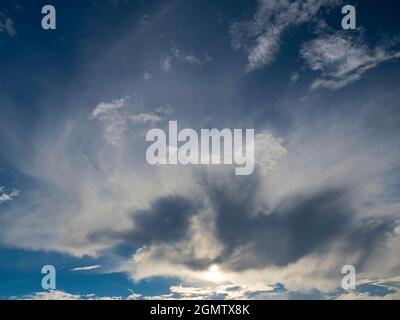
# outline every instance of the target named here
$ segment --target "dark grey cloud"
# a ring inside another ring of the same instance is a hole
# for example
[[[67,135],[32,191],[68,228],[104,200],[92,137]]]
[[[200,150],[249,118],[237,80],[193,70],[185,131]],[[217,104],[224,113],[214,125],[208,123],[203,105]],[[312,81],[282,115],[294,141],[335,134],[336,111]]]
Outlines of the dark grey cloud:
[[[154,242],[170,243],[181,239],[185,236],[188,229],[190,217],[196,212],[195,204],[181,197],[165,197],[156,201],[149,210],[143,211],[134,215],[135,231],[131,233],[127,233],[122,235],[125,240],[131,242],[141,244],[150,244]]]
[[[224,245],[225,250],[220,259],[222,263],[230,260],[229,267],[239,270],[250,268],[260,268],[268,266],[284,266],[297,261],[307,255],[329,250],[330,246],[340,241],[345,244],[344,253],[350,256],[356,252],[360,254],[357,266],[358,270],[362,270],[366,262],[376,249],[385,244],[396,226],[396,217],[388,216],[373,219],[357,220],[355,208],[353,209],[351,191],[344,187],[340,187],[323,190],[309,194],[305,191],[302,195],[290,197],[275,209],[270,212],[267,207],[259,207],[255,197],[260,197],[259,190],[259,180],[251,175],[235,183],[223,184],[212,184],[207,187],[216,213],[216,223],[217,237]]]
[[[359,270],[363,270],[367,262],[376,255],[376,250],[383,249],[387,243],[388,238],[392,236],[397,224],[395,216],[386,217],[371,219],[366,219],[351,225],[346,236],[346,241],[348,245],[346,249],[348,255],[357,250],[360,254],[360,256],[355,267]]]
[[[209,190],[217,216],[216,220],[218,237],[225,247],[223,260],[230,259],[239,252],[243,255],[243,259],[239,257],[234,259],[231,267],[235,269],[259,268],[271,265],[283,266],[293,262],[326,246],[337,236],[344,233],[350,221],[353,214],[346,191],[342,189],[325,190],[309,196],[299,196],[289,200],[271,212],[267,212],[267,208],[256,206],[255,198],[258,194],[258,180],[253,178],[248,178],[235,185],[220,187],[210,186]]]
[[[110,238],[119,240],[128,245],[138,246],[149,245],[159,243],[173,243],[183,239],[187,234],[189,227],[190,218],[195,214],[198,209],[198,204],[178,196],[167,196],[154,201],[149,209],[131,213],[133,225],[133,229],[126,232],[98,232],[90,236],[91,240],[97,241],[99,238],[104,239]]]
[[[145,245],[174,245],[180,254],[171,258],[176,263],[183,264],[195,270],[203,269],[214,263],[222,264],[227,268],[238,271],[253,268],[263,268],[269,266],[286,266],[308,255],[321,253],[330,249],[332,245],[339,241],[344,244],[343,254],[350,256],[354,253],[358,253],[360,257],[356,266],[360,271],[374,250],[384,244],[396,225],[394,218],[386,217],[358,221],[352,203],[351,191],[343,187],[331,188],[308,194],[305,190],[301,195],[289,197],[280,205],[271,211],[267,205],[260,205],[260,176],[256,174],[251,176],[239,177],[222,182],[212,178],[202,183],[208,199],[196,200],[176,196],[164,197],[154,201],[149,209],[132,213],[133,228],[127,232],[103,232],[92,235],[92,239],[107,238],[120,241],[125,245],[139,247]],[[209,203],[214,214],[215,234],[216,238],[223,246],[223,252],[215,259],[211,260],[194,258],[190,251],[181,250],[175,245],[190,238],[190,219],[200,213],[205,203]]]

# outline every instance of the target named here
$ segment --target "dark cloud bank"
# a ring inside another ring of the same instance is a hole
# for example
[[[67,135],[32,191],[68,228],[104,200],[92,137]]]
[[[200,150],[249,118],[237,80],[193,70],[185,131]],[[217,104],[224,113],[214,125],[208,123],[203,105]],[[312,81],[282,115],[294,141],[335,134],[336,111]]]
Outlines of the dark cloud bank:
[[[223,246],[223,252],[214,260],[197,260],[183,253],[178,262],[194,269],[200,269],[215,263],[219,263],[232,270],[238,271],[275,266],[286,266],[308,255],[322,253],[329,250],[333,244],[341,242],[343,254],[359,254],[357,270],[362,269],[370,254],[384,244],[387,236],[392,233],[396,225],[395,217],[385,217],[361,220],[356,220],[356,212],[352,205],[351,191],[343,187],[338,187],[319,191],[312,194],[306,193],[289,198],[271,212],[266,204],[260,204],[259,177],[254,175],[246,177],[237,177],[233,180],[224,182],[212,180],[203,181],[205,196],[203,200],[185,198],[178,196],[163,197],[154,201],[148,210],[132,213],[133,228],[127,232],[101,232],[91,235],[91,240],[108,239],[117,240],[124,245],[137,248],[150,245],[176,244],[190,237],[189,229],[191,218],[198,214],[208,204],[214,214],[215,236]]]

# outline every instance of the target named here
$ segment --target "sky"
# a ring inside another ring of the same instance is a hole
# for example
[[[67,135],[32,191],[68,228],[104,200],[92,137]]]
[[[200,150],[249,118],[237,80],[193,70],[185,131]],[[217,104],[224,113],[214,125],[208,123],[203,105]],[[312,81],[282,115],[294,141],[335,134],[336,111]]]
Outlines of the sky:
[[[400,30],[398,1],[296,0],[201,0],[92,0],[78,1],[2,0],[0,6],[0,299],[400,299],[400,84]],[[177,165],[151,166],[146,161],[146,133],[153,128],[167,129],[169,121],[178,121],[179,128],[208,129],[255,129],[255,170],[251,175],[237,176],[230,165]],[[42,288],[42,266],[53,265],[56,270],[57,289],[47,291]],[[56,30],[43,30],[41,7],[49,4],[56,8]],[[356,8],[356,29],[343,30],[341,8],[348,3]],[[357,275],[357,289],[342,289],[342,266],[353,265]]]

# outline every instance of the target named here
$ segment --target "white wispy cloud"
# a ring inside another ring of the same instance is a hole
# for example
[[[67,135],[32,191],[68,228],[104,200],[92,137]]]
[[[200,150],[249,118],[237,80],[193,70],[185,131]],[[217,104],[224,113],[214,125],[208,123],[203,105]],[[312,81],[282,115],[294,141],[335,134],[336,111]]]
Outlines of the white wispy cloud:
[[[298,72],[292,72],[290,75],[290,81],[293,83],[297,82],[299,80],[300,76]]]
[[[172,58],[169,56],[167,57],[166,57],[160,60],[160,64],[161,68],[164,72],[169,72],[171,70],[172,64],[172,60],[171,62]]]
[[[78,267],[71,269],[71,271],[88,271],[95,270],[101,268],[101,266],[99,265],[95,265],[91,266]]]
[[[355,36],[351,34],[343,32],[336,32],[338,33],[323,35],[316,39],[310,41],[304,44],[301,50],[301,54],[310,69],[321,73],[321,77],[315,80],[311,86],[311,89],[316,89],[322,87],[334,90],[339,89],[361,78],[364,73],[384,62],[392,60],[400,57],[400,52],[393,51],[385,46],[376,46],[371,48],[360,36]]]
[[[126,97],[120,99],[114,100],[110,102],[105,102],[101,103],[92,111],[91,116],[94,119],[98,119],[103,125],[104,133],[104,137],[110,145],[118,146],[121,144],[123,132],[125,131],[127,125],[125,116],[119,112],[121,108],[126,108],[130,98]]]
[[[0,33],[4,32],[5,33],[10,37],[15,38],[17,33],[16,33],[14,21],[10,18],[6,17],[4,14],[0,13]]]
[[[172,53],[176,60],[180,62],[185,63],[192,65],[202,65],[207,63],[207,62],[211,61],[211,57],[210,57],[206,54],[204,58],[201,58],[190,53],[188,53],[184,50],[175,47],[171,49]]]
[[[174,62],[196,66],[201,66],[206,64],[212,61],[212,57],[207,53],[202,56],[195,55],[194,53],[189,53],[184,49],[179,47],[174,44],[171,48],[171,53],[165,56],[161,57],[160,62],[160,66],[163,71],[167,73],[171,70]]]
[[[106,141],[111,145],[119,147],[123,144],[125,131],[126,132],[130,124],[154,124],[163,120],[162,114],[165,114],[165,108],[156,108],[155,112],[139,112],[135,113],[133,109],[130,105],[130,97],[123,97],[125,98],[116,99],[109,102],[103,102],[96,106],[92,112],[90,118],[100,121],[103,127],[103,135]]]
[[[248,63],[246,69],[247,72],[253,71],[271,63],[275,60],[281,46],[282,35],[288,28],[308,22],[316,19],[316,17],[321,8],[333,6],[340,2],[335,0],[323,0],[319,1],[309,0],[288,1],[274,0],[260,0],[257,11],[253,19],[249,21],[233,24],[231,27],[231,32],[233,39],[233,45],[235,49],[243,49],[247,54]]]
[[[146,73],[143,74],[143,79],[146,81],[150,80],[152,77],[152,75],[151,74],[146,72]]]
[[[104,115],[107,115],[113,112],[126,106],[127,101],[128,103],[128,98],[127,97],[123,98],[114,100],[111,102],[103,102],[98,105],[92,112],[92,117],[95,118],[99,118]]]
[[[169,115],[173,113],[173,108],[170,106],[168,105],[164,105],[166,106],[162,106],[156,107],[155,112],[159,114]]]
[[[255,135],[255,144],[254,148],[255,152],[255,161],[260,170],[264,174],[266,174],[277,166],[280,160],[287,154],[287,150],[283,145],[283,139],[276,137],[272,134],[267,132],[261,132]]]
[[[154,113],[137,113],[139,114],[134,114],[129,116],[129,118],[132,122],[137,123],[142,123],[144,124],[149,123],[153,124],[157,122],[161,121],[164,119],[162,117]]]
[[[14,300],[80,300],[85,296],[78,294],[74,294],[68,293],[64,291],[58,290],[53,290],[49,291],[37,292],[29,295],[21,296],[10,297],[9,299]],[[88,296],[93,296],[89,294]]]
[[[15,189],[7,192],[5,188],[5,187],[0,186],[0,204],[6,202],[14,200],[19,194],[19,190],[17,190]]]

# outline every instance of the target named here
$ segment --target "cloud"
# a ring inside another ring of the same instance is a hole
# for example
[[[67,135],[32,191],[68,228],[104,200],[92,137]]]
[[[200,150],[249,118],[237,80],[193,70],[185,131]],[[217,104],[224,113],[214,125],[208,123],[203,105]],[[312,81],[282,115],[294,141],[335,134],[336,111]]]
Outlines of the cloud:
[[[399,156],[395,142],[385,137],[370,144],[365,127],[350,120],[310,120],[308,115],[281,138],[267,131],[258,130],[255,146],[257,163],[255,173],[248,177],[236,177],[228,167],[207,168],[171,166],[149,168],[140,157],[143,153],[141,147],[144,137],[140,126],[132,126],[131,135],[121,135],[122,141],[130,141],[124,149],[110,151],[94,131],[90,135],[90,149],[85,142],[82,150],[74,144],[84,136],[80,127],[57,128],[57,134],[47,134],[34,156],[29,158],[29,173],[49,188],[44,190],[46,197],[33,193],[27,202],[1,218],[1,223],[7,227],[1,237],[2,243],[27,248],[54,250],[79,255],[98,255],[121,244],[133,249],[132,258],[121,257],[114,271],[125,272],[136,281],[157,276],[178,277],[187,286],[197,287],[222,286],[274,286],[281,282],[288,290],[299,292],[315,289],[327,292],[340,286],[340,268],[346,264],[354,264],[361,272],[372,274],[380,273],[389,274],[399,266],[395,253],[400,247],[397,231],[400,224],[394,217],[399,205],[395,198],[389,201],[386,186],[389,172],[398,165]],[[117,100],[100,104],[93,110],[91,118],[107,120],[109,116],[118,113],[126,122],[128,131],[129,116],[134,115],[131,103]],[[26,213],[26,205],[33,209]]]
[[[356,289],[338,294],[330,298],[337,300],[400,300],[400,280],[397,276],[392,278],[383,278],[379,279],[371,280],[367,278],[358,280]]]
[[[368,143],[370,134],[363,124],[331,118],[316,121],[302,120],[283,140],[265,132],[259,135],[266,144],[267,153],[259,158],[267,162],[260,165],[252,176],[238,179],[216,170],[193,177],[200,188],[196,195],[183,197],[181,201],[195,204],[195,210],[188,210],[186,214],[189,218],[179,231],[171,227],[175,237],[165,239],[154,236],[153,241],[135,238],[135,227],[128,233],[136,245],[142,247],[129,264],[122,266],[136,280],[154,276],[165,276],[178,277],[192,283],[207,282],[205,274],[211,265],[218,263],[227,282],[241,285],[241,278],[248,283],[258,284],[263,281],[268,284],[283,283],[292,291],[318,289],[322,291],[333,290],[340,286],[340,271],[342,266],[349,263],[355,265],[361,274],[391,274],[400,265],[393,257],[400,244],[397,232],[399,223],[396,214],[400,207],[397,199],[388,197],[390,172],[397,166],[399,155],[395,147],[397,139],[374,136],[374,143]],[[174,221],[170,210],[159,205],[159,216]],[[152,205],[146,215],[151,220],[153,209]],[[136,225],[135,218],[140,216],[133,214],[133,225]],[[384,158],[381,152],[382,148],[386,150]],[[264,165],[267,173],[261,172]]]
[[[224,285],[212,286],[194,287],[179,285],[181,286],[171,286],[170,291],[175,299],[186,300],[211,300],[215,299],[236,300],[263,299],[271,299],[278,298],[279,294],[274,291],[275,287],[264,284],[257,285]]]
[[[400,57],[400,52],[391,50],[385,46],[369,47],[361,37],[343,32],[338,32],[334,34],[324,35],[314,40],[312,40],[304,44],[301,50],[301,54],[307,65],[310,69],[321,73],[321,77],[313,82],[310,89],[316,89],[322,87],[334,90],[339,89],[355,81],[359,80],[364,73],[380,64]]]
[[[129,118],[132,122],[137,123],[143,123],[141,124],[149,123],[154,124],[154,123],[162,121],[163,119],[162,117],[156,114],[152,113],[140,113],[138,114],[130,115]]]
[[[178,285],[173,285],[169,287],[169,293],[160,295],[144,295],[136,293],[129,289],[132,293],[127,296],[98,296],[94,294],[74,294],[59,290],[46,291],[33,293],[34,294],[8,298],[11,300],[137,300],[141,299],[146,300],[213,300],[217,299],[232,300],[286,300],[291,298],[298,299],[303,299],[307,297],[307,293],[303,293],[289,290],[280,284],[270,285],[263,283],[257,284],[211,284],[198,286]],[[327,299],[344,300],[398,300],[400,296],[398,281],[394,287],[390,281],[396,281],[396,277],[377,280],[359,279],[357,288],[355,290],[347,291],[342,290],[338,293],[327,295],[317,291],[312,293],[308,293],[310,298],[323,300]],[[384,283],[390,283],[388,286]]]
[[[78,267],[71,269],[71,271],[88,271],[95,270],[101,268],[101,266],[99,265],[95,265],[91,266]]]
[[[316,19],[317,15],[322,8],[328,8],[339,3],[341,1],[329,0],[318,1],[310,0],[298,1],[260,0],[258,3],[258,9],[253,19],[245,22],[236,23],[231,26],[231,32],[233,39],[233,45],[235,49],[243,49],[247,54],[247,64],[246,71],[251,72],[271,63],[274,61],[281,47],[281,40],[285,32],[291,27],[300,25]]]
[[[155,112],[159,114],[165,115],[169,115],[173,113],[173,108],[171,106],[167,105],[165,106],[160,106],[155,109]]]
[[[160,61],[160,65],[162,70],[165,72],[166,72],[170,71],[172,66],[171,61],[171,57],[166,57]]]
[[[146,81],[150,80],[152,77],[153,76],[149,73],[144,73],[143,75],[143,79]]]
[[[129,98],[120,98],[122,99],[114,100],[111,102],[105,102],[101,103],[92,111],[91,115],[92,119],[97,119],[102,122],[104,131],[104,137],[110,145],[119,146],[122,141],[122,136],[127,126],[127,124],[125,116],[119,112],[122,108],[126,108]]]
[[[71,294],[63,291],[55,290],[51,290],[53,291],[48,291],[38,292],[28,296],[22,297],[22,299],[29,300],[80,300],[82,299],[82,295],[78,294]]]
[[[384,297],[376,296],[369,294],[371,293],[365,292],[348,292],[350,293],[345,293],[335,298],[335,300],[399,300],[400,298],[400,294],[399,292],[395,294],[391,294]]]
[[[14,38],[15,38],[17,33],[16,32],[14,22],[13,20],[5,16],[4,14],[0,13],[0,33],[6,33],[9,37]]]
[[[134,229],[125,232],[107,235],[107,232],[101,232],[91,236],[95,238],[112,236],[122,240],[126,244],[132,244],[138,246],[149,245],[155,243],[162,243],[166,244],[175,242],[179,239],[182,239],[190,228],[188,228],[191,216],[196,213],[195,205],[182,198],[170,196],[156,200],[149,209],[142,212],[136,212],[132,214]]]
[[[342,290],[338,295],[337,293],[327,296],[320,292],[316,291],[312,293],[303,293],[289,290],[280,284],[268,285],[261,283],[257,285],[236,285],[228,284],[209,286],[205,285],[201,286],[186,286],[182,285],[176,286],[171,286],[169,289],[170,293],[154,298],[163,299],[173,299],[190,300],[194,299],[205,300],[215,299],[234,300],[252,300],[257,299],[270,300],[304,299],[308,298],[326,300],[324,299],[347,300],[398,300],[400,296],[399,284],[397,281],[395,286],[391,285],[385,285],[390,281],[396,281],[396,277],[392,279],[383,279],[377,280],[359,279],[356,290],[346,291]],[[151,299],[154,297],[144,297],[144,299]]]
[[[123,97],[125,98],[116,99],[110,102],[103,102],[96,106],[92,112],[90,118],[101,122],[103,127],[103,135],[106,141],[111,145],[117,147],[121,147],[123,143],[125,134],[128,130],[131,124],[141,124],[145,125],[147,124],[152,125],[163,120],[162,116],[167,109],[158,107],[155,112],[141,112],[137,113],[133,112],[133,108],[140,108],[140,106],[134,105],[132,109],[131,104],[130,97]]]
[[[293,84],[294,83],[298,81],[300,77],[299,73],[295,72],[294,72],[290,74],[290,80]]]
[[[255,135],[255,147],[254,145],[255,161],[256,165],[261,173],[265,174],[274,169],[282,158],[287,154],[287,151],[283,145],[283,142],[281,138],[278,138],[269,132],[263,131]]]
[[[19,190],[15,190],[15,189],[9,192],[6,191],[4,187],[0,186],[0,204],[14,200],[19,194]]]
[[[140,299],[141,295],[133,293],[127,297],[115,296],[97,296],[94,294],[73,294],[60,290],[53,290],[49,291],[38,292],[28,295],[17,297],[11,297],[10,300],[135,300]]]
[[[174,43],[171,48],[171,53],[165,56],[161,57],[160,62],[160,66],[162,71],[167,72],[171,71],[173,63],[176,62],[193,66],[201,66],[211,62],[213,58],[207,53],[204,54],[202,58],[192,53],[188,53],[185,49],[178,48]]]
[[[111,114],[119,109],[126,107],[126,103],[128,102],[128,98],[123,98],[115,100],[111,102],[104,102],[99,104],[92,112],[92,117],[97,119],[101,119],[102,116],[106,116],[110,114]]]
[[[160,59],[160,66],[162,71],[167,72],[171,71],[174,61],[177,62],[194,66],[201,66],[206,64],[212,61],[212,59],[207,52],[202,58],[191,53],[186,52],[186,50],[179,48],[174,44],[171,49],[171,53],[165,56]]]
[[[188,53],[183,49],[178,48],[176,47],[172,47],[171,50],[172,52],[172,56],[178,61],[182,63],[193,65],[203,65],[208,63],[213,59],[207,54],[205,54],[204,57],[200,57],[193,55],[195,54]]]
[[[149,167],[145,158],[145,135],[150,119],[141,115],[136,120],[145,120],[144,124],[137,123],[129,118],[142,113],[138,110],[145,110],[139,99],[130,99],[124,98],[98,104],[89,117],[75,114],[66,116],[57,128],[47,128],[42,131],[47,133],[39,139],[32,139],[32,144],[37,145],[31,157],[18,157],[19,161],[15,162],[22,174],[32,177],[39,186],[28,191],[21,203],[6,209],[9,214],[0,215],[1,225],[10,227],[9,232],[1,232],[0,239],[1,244],[19,243],[24,248],[53,250],[70,253],[77,256],[88,255],[96,256],[118,244],[118,240],[102,239],[91,240],[90,235],[102,231],[123,233],[132,229],[132,213],[144,212],[159,198],[178,195],[184,198],[191,193],[195,194],[196,185],[191,181],[192,171],[180,172],[178,167],[162,168]],[[154,114],[162,118],[171,108],[155,108]],[[113,128],[122,122],[122,127]],[[118,143],[121,148],[110,143]],[[46,221],[45,228],[42,221]]]

